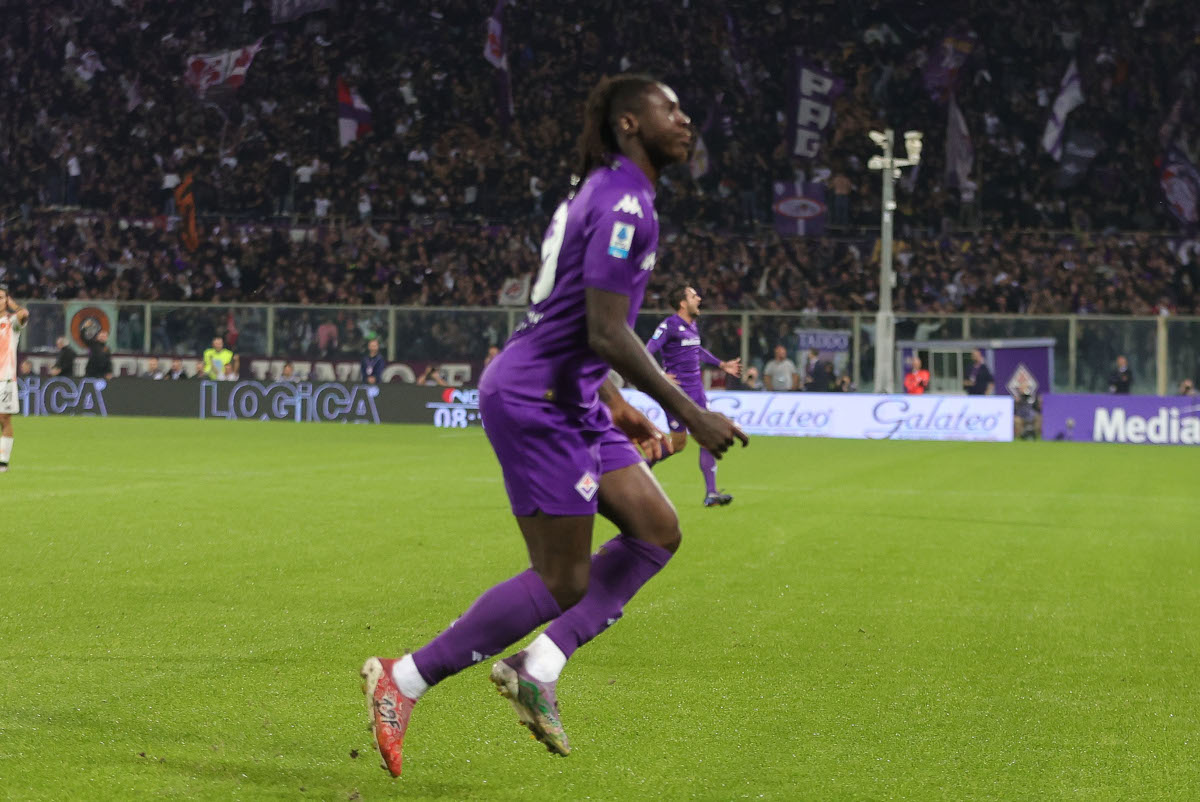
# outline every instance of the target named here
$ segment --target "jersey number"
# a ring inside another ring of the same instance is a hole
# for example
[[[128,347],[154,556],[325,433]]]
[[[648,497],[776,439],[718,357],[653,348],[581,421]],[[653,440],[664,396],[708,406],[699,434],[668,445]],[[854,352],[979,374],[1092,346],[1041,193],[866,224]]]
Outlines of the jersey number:
[[[565,201],[559,205],[554,214],[545,239],[541,247],[541,265],[531,292],[531,302],[536,305],[550,296],[555,284],[558,259],[565,235],[565,227],[568,210],[567,202]]]

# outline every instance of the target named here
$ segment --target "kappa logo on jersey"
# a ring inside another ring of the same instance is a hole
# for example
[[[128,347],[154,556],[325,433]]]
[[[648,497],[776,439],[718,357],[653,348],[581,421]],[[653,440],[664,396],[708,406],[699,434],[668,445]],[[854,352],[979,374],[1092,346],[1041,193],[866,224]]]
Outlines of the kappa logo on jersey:
[[[643,260],[640,266],[640,270],[646,271],[653,270],[656,262],[656,254],[651,251]]]
[[[613,228],[608,249],[608,255],[621,259],[628,259],[632,245],[635,228],[631,223],[615,222]]]
[[[597,491],[599,486],[597,482],[590,472],[586,472],[575,485],[575,488],[586,501],[591,501]]]
[[[635,215],[639,218],[645,218],[639,201],[633,194],[627,194],[613,207],[612,211],[625,213]]]

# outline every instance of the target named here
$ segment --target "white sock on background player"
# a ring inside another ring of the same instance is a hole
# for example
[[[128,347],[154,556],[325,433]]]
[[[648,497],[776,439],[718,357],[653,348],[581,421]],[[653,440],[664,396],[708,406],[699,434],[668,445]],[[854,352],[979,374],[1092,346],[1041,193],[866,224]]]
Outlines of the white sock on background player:
[[[13,437],[0,437],[0,463],[5,463],[9,462],[13,445]]]

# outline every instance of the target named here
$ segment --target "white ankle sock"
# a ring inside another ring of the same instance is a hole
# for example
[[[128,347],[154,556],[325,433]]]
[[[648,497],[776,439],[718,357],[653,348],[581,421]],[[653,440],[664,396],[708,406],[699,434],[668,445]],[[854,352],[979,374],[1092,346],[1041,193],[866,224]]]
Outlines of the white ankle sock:
[[[406,654],[392,666],[392,678],[402,694],[410,699],[417,700],[431,687],[420,674],[416,667],[411,654]]]
[[[558,646],[545,634],[540,634],[525,650],[526,654],[525,669],[528,673],[540,682],[556,682],[567,661],[566,657]]]
[[[5,463],[9,462],[13,445],[13,437],[0,437],[0,463]]]

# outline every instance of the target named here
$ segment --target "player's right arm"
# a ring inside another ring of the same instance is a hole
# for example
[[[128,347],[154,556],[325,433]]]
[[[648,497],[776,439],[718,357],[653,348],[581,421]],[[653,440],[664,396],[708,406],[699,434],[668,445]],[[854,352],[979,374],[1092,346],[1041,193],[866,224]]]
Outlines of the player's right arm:
[[[19,331],[25,326],[29,318],[29,313],[27,309],[21,306],[13,299],[11,295],[6,295],[6,311],[15,314],[15,321],[14,330]]]
[[[668,321],[665,321],[659,325],[649,341],[646,344],[646,349],[656,360],[660,359],[660,354],[670,338],[671,340],[671,334],[669,330]],[[673,383],[677,383],[675,374],[669,372],[664,375]]]
[[[646,344],[647,351],[653,355],[657,356],[665,344],[668,337],[668,327],[665,320],[656,329],[650,340]]]
[[[739,439],[745,446],[749,439],[734,423],[721,414],[702,409],[669,380],[627,322],[630,300],[625,294],[588,286],[586,292],[586,307],[588,342],[592,350],[623,376],[654,399],[674,417],[684,423],[695,440],[702,446],[718,457]]]

